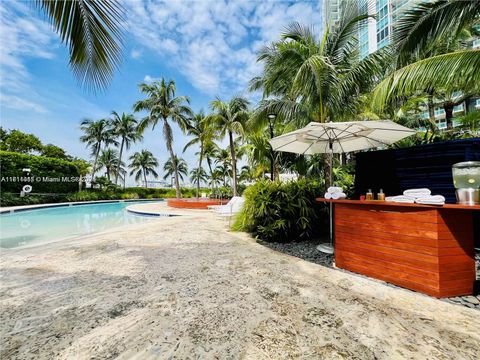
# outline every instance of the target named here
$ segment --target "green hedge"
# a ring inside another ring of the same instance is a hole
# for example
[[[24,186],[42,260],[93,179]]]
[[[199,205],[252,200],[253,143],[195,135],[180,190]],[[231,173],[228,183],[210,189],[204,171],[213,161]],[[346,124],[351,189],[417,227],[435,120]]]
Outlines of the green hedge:
[[[136,188],[128,188],[109,191],[95,190],[90,189],[74,193],[58,195],[28,195],[20,198],[19,193],[9,193],[2,190],[0,193],[0,206],[14,206],[46,203],[88,201],[107,200],[130,199],[146,199],[171,198],[175,198],[175,189],[158,189]],[[191,197],[195,196],[195,189],[182,188],[182,197]],[[209,190],[201,189],[208,194]]]
[[[78,180],[75,180],[79,175],[74,163],[68,161],[52,158],[18,153],[14,152],[0,151],[1,192],[6,192],[19,193],[25,184],[31,184],[33,188],[32,193],[70,193],[78,190]],[[30,168],[31,172],[30,176],[33,181],[16,181],[11,178],[21,178],[27,175],[21,171],[24,168]],[[47,182],[45,178],[56,179],[60,181]],[[66,178],[70,181],[64,181]]]
[[[324,206],[316,203],[314,198],[323,196],[325,190],[323,184],[317,181],[303,179],[284,183],[268,181],[261,181],[247,188],[244,193],[245,203],[242,211],[237,218],[233,227],[234,230],[250,232],[257,238],[271,242],[289,242],[305,240],[325,231],[327,215]]]

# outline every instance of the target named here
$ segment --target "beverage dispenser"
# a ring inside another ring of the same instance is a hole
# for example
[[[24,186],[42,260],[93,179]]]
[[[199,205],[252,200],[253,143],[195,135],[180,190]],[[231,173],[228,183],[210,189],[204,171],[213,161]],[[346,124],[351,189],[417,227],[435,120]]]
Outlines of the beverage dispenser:
[[[456,191],[457,203],[467,205],[480,205],[480,161],[468,161],[454,164],[452,167],[453,180]]]

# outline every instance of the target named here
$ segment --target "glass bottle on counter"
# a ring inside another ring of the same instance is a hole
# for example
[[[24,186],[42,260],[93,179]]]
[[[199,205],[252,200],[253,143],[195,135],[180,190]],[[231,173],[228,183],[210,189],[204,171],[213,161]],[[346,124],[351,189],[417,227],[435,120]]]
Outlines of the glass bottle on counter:
[[[377,200],[381,201],[385,201],[385,192],[384,194],[383,189],[380,189],[379,193],[377,195]]]
[[[372,200],[373,200],[373,193],[371,189],[370,188],[366,194],[366,199],[367,201]]]

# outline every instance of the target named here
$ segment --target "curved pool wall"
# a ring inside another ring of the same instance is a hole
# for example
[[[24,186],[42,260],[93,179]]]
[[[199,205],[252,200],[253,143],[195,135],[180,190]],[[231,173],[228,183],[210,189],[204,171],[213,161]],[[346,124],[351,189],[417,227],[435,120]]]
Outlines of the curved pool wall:
[[[24,208],[12,210],[0,215],[0,248],[11,248],[55,241],[85,235],[129,224],[142,223],[154,220],[156,218],[136,215],[125,210],[127,206],[137,203],[145,203],[145,201],[110,201],[106,202],[98,202],[67,204],[56,204],[33,208]]]
[[[175,198],[171,198],[166,200],[169,207],[175,208],[188,209],[207,210],[209,206],[221,205],[226,204],[229,200],[217,199],[205,199],[187,198],[179,199]]]

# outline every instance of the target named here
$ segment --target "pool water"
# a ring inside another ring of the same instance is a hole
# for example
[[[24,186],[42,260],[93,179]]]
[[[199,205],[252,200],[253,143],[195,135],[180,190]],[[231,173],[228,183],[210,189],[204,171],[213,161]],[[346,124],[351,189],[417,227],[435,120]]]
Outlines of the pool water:
[[[19,212],[0,215],[0,248],[10,248],[59,240],[92,233],[123,225],[155,221],[156,218],[135,215],[127,211],[126,207],[139,202],[130,202],[123,202],[88,204],[28,210]]]

